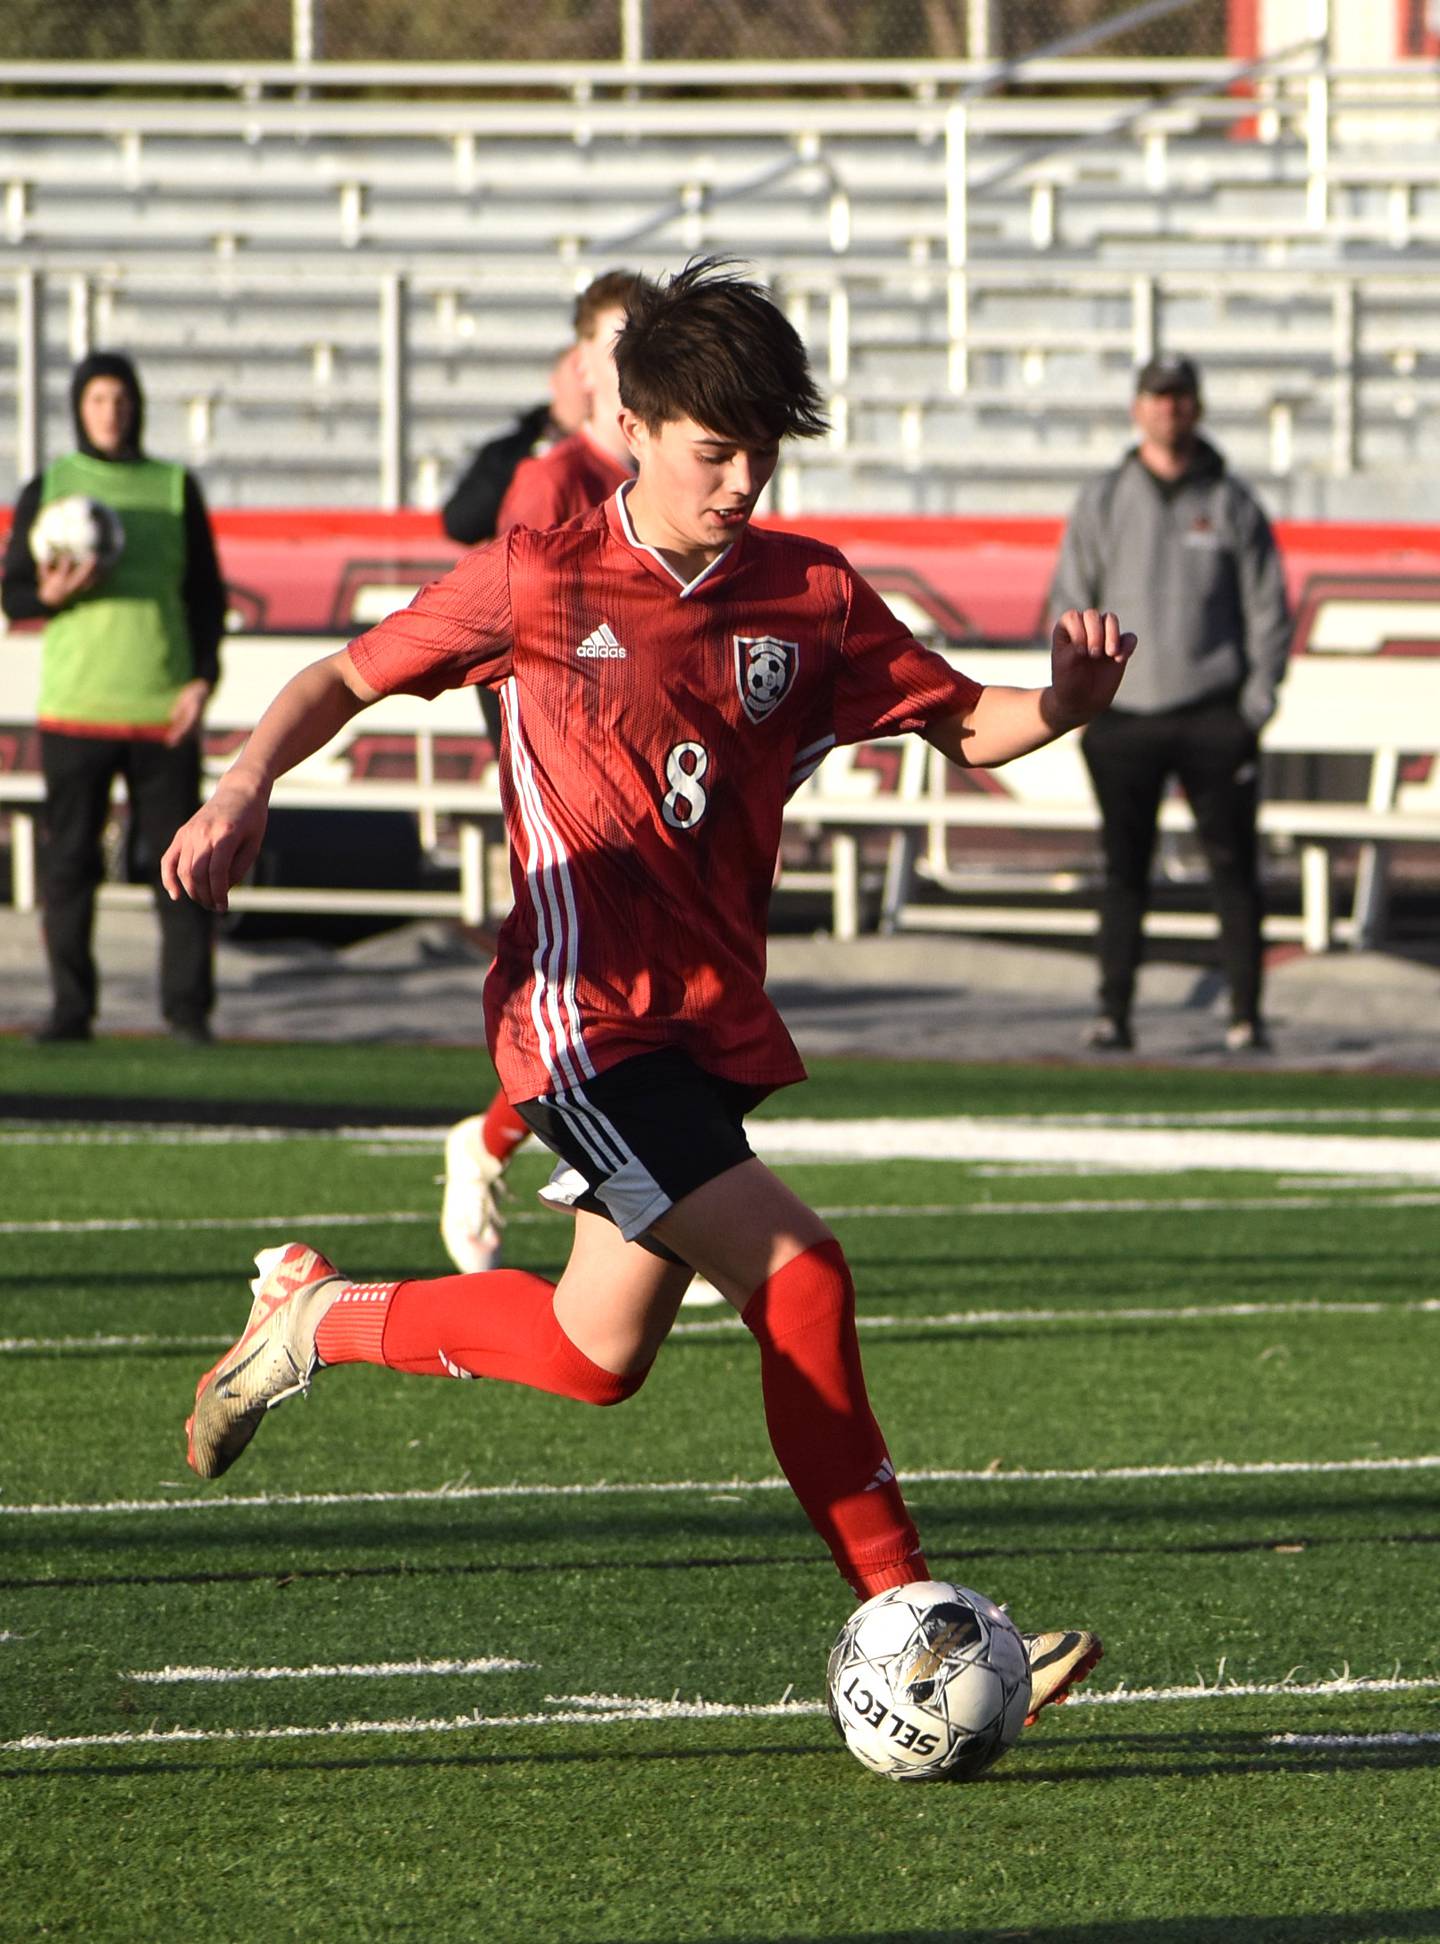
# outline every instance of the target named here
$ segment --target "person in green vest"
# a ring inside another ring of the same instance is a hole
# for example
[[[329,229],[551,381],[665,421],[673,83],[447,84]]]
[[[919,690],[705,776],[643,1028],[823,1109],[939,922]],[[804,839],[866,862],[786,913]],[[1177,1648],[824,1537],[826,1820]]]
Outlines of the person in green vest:
[[[44,1042],[89,1039],[99,994],[92,944],[95,893],[103,871],[101,842],[115,776],[123,776],[130,808],[130,849],[153,884],[161,930],[161,1008],[172,1035],[191,1042],[208,1041],[214,994],[212,921],[200,907],[167,899],[159,883],[159,859],[199,802],[202,712],[215,682],[227,601],[207,511],[198,484],[183,467],[150,459],[143,450],[143,396],[134,365],[123,355],[97,351],[75,366],[70,393],[79,447],[28,482],[17,501],[0,584],[0,604],[9,620],[45,620],[38,724],[46,791],[41,850],[43,923],[52,988],[51,1014],[35,1035]],[[103,503],[117,512],[124,529],[124,549],[110,566],[64,555],[39,565],[31,553],[31,531],[44,505],[78,494]]]

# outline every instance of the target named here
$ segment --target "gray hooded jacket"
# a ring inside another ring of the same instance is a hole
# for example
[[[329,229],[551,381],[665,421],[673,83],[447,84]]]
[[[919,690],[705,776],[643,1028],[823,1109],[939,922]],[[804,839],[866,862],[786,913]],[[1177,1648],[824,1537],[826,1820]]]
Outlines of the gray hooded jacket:
[[[1280,563],[1267,518],[1250,492],[1227,471],[1223,458],[1207,441],[1197,440],[1194,464],[1179,482],[1159,481],[1133,451],[1116,467],[1082,488],[1066,532],[1051,594],[1052,616],[1071,608],[1111,609],[1139,638],[1117,704],[1123,711],[1152,715],[1210,700],[1234,700],[1249,726],[1259,731],[1273,714],[1291,643],[1291,622]]]

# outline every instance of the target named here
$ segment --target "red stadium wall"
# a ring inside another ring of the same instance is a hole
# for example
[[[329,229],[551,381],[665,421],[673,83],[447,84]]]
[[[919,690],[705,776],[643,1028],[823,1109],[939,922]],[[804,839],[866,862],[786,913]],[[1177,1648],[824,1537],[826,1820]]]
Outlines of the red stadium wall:
[[[461,551],[443,536],[435,515],[253,512],[217,515],[222,562],[246,625],[270,632],[355,633],[398,595],[445,571]],[[862,517],[810,517],[794,524],[838,546],[913,621],[918,610],[936,632],[953,642],[1031,643],[1044,633],[1048,591],[1062,530],[1058,519]],[[1283,523],[1276,528],[1297,619],[1296,652],[1305,652],[1315,635],[1356,652],[1440,652],[1440,527]],[[1342,605],[1358,631],[1347,642],[1337,603]]]
[[[258,510],[218,513],[215,520],[223,567],[243,629],[274,634],[352,635],[450,566],[461,551],[445,538],[434,513]],[[950,642],[1028,643],[1043,635],[1048,590],[1063,523],[1049,518],[815,517],[792,523],[840,547],[913,625],[924,625]],[[1297,621],[1296,650],[1440,654],[1440,527],[1289,522],[1276,526]]]

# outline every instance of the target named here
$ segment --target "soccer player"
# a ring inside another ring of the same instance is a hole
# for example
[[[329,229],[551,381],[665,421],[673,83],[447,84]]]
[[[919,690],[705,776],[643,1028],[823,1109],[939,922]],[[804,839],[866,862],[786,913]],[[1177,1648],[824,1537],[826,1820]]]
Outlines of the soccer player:
[[[634,476],[634,463],[620,423],[621,404],[612,347],[626,320],[628,303],[646,282],[638,273],[617,267],[593,279],[576,299],[574,356],[587,404],[581,427],[540,454],[521,461],[499,509],[497,532],[501,537],[518,525],[547,528],[588,512]],[[484,1113],[463,1118],[447,1132],[440,1233],[455,1268],[467,1273],[499,1267],[502,1251],[504,1172],[531,1131],[500,1088]],[[498,698],[482,686],[481,703],[497,751],[501,743]]]
[[[319,1370],[360,1361],[421,1374],[510,1380],[597,1406],[618,1405],[641,1388],[695,1270],[709,1277],[756,1338],[767,1427],[782,1471],[857,1598],[928,1577],[928,1570],[864,1382],[847,1260],[825,1223],[750,1151],[743,1116],[765,1093],[804,1077],[799,1057],[763,987],[767,907],[785,797],[835,743],[916,730],[960,765],[995,765],[1040,746],[1109,706],[1134,643],[1112,614],[1067,612],[1054,627],[1051,683],[1041,691],[975,684],[916,642],[835,549],[749,524],[785,434],[815,435],[825,422],[799,337],[760,287],[703,260],[638,298],[616,346],[625,427],[638,477],[585,519],[544,531],[521,529],[473,555],[347,649],[303,670],[282,690],[209,802],[178,834],[163,863],[168,888],[219,911],[261,842],[272,782],[380,695],[482,682],[499,689],[506,725],[502,767],[517,892],[484,993],[488,1039],[505,1091],[560,1163],[551,1191],[576,1209],[572,1250],[558,1284],[515,1270],[380,1283],[352,1280],[301,1241],[262,1250],[245,1333],[200,1381],[187,1432],[191,1468],[215,1478],[241,1455],[270,1406],[308,1388]],[[1061,1628],[1029,1637],[1033,1712],[1064,1695],[1101,1657],[1095,1633]]]

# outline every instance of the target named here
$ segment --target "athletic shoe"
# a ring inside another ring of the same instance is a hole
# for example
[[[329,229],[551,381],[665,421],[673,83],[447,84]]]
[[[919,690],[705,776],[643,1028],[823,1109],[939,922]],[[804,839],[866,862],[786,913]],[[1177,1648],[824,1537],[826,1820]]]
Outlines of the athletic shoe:
[[[34,1044],[44,1044],[90,1041],[92,1037],[92,1028],[89,1019],[69,1019],[52,1017],[35,1029],[30,1036]]]
[[[500,1180],[506,1164],[490,1153],[483,1141],[483,1116],[471,1116],[454,1125],[446,1136],[444,1189],[440,1227],[444,1247],[460,1273],[476,1273],[497,1268],[501,1260],[503,1216],[499,1208]]]
[[[1225,1049],[1233,1053],[1256,1052],[1267,1052],[1271,1050],[1270,1041],[1263,1025],[1259,1021],[1237,1020],[1228,1027],[1225,1034]]]
[[[194,1410],[186,1425],[188,1463],[200,1476],[212,1479],[223,1474],[247,1446],[268,1408],[308,1389],[318,1362],[314,1337],[319,1323],[346,1282],[327,1259],[304,1244],[292,1243],[263,1250],[254,1259],[259,1274],[251,1283],[254,1299],[244,1334],[198,1383]]]
[[[167,1028],[170,1037],[178,1042],[194,1045],[207,1045],[213,1042],[214,1034],[206,1019],[182,1019],[169,1022]]]
[[[1073,1687],[1086,1677],[1103,1656],[1103,1646],[1098,1634],[1084,1630],[1068,1629],[1022,1635],[1031,1672],[1031,1707],[1024,1725],[1032,1726],[1044,1706],[1064,1703]]]
[[[1088,1028],[1085,1035],[1085,1044],[1092,1049],[1107,1051],[1131,1051],[1134,1046],[1134,1039],[1128,1020],[1101,1014]]]

